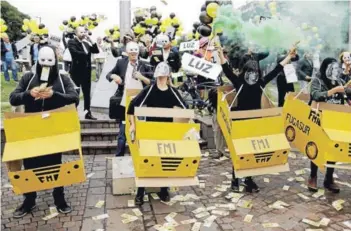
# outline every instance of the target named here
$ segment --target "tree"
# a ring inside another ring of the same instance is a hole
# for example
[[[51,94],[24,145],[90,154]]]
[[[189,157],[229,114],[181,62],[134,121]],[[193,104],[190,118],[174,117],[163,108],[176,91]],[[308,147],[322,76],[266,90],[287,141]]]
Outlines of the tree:
[[[22,38],[23,37],[21,28],[23,23],[23,19],[28,18],[26,19],[30,19],[30,16],[23,13],[6,1],[1,1],[1,16],[4,20],[5,21],[8,28],[6,32],[8,35],[11,41],[16,41]]]

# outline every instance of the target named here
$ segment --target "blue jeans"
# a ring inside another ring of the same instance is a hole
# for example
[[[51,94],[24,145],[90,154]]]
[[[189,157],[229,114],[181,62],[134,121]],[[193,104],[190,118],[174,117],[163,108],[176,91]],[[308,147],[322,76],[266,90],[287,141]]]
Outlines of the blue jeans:
[[[4,59],[6,60],[2,60],[3,69],[4,73],[4,76],[6,81],[10,81],[9,73],[8,70],[10,66],[10,69],[11,67],[12,73],[13,80],[17,81],[17,65],[14,59]]]
[[[117,139],[117,149],[116,156],[124,156],[125,152],[126,143],[125,128],[125,124],[122,123],[122,120],[119,124],[119,133]]]

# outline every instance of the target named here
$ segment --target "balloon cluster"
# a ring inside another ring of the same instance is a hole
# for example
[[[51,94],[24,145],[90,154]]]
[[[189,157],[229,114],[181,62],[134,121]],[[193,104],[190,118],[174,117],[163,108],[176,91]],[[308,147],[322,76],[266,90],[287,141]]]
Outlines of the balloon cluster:
[[[106,38],[105,36],[104,40],[117,42],[118,40],[119,42],[120,34],[120,30],[118,26],[119,25],[115,25],[113,28],[107,29],[105,31]]]
[[[48,30],[43,23],[38,24],[36,19],[24,19],[23,21],[22,30],[23,30],[25,35],[30,35],[35,36],[33,35],[45,36],[43,37],[48,36],[49,31]]]
[[[1,18],[0,21],[0,25],[1,39],[5,33],[6,32],[8,28],[5,21]]]
[[[180,21],[176,16],[175,13],[171,13],[165,20],[161,20],[162,14],[157,11],[157,7],[153,6],[148,9],[139,9],[134,12],[134,16],[132,29],[136,37],[140,37],[144,35],[148,35],[154,38],[159,34],[174,30],[174,33],[172,39],[172,43],[174,46],[176,42],[175,38],[176,36],[180,37],[182,35],[183,29],[182,25]]]
[[[193,24],[193,28],[192,32],[188,33],[187,36],[187,40],[191,40],[196,39],[197,41],[200,37],[200,35],[198,31],[197,30],[200,25],[201,25],[200,22],[196,22],[194,23]]]
[[[97,14],[93,13],[95,14],[87,15],[82,15],[80,19],[78,19],[74,16],[71,16],[69,20],[65,20],[61,23],[63,24],[59,26],[59,29],[68,33],[73,33],[76,28],[80,26],[83,27],[84,27],[88,30],[89,30],[88,34],[91,35],[91,30],[98,26],[100,22],[104,20],[106,18],[102,15],[97,16]]]
[[[201,24],[199,25],[196,24],[197,27],[196,30],[201,36],[206,37],[210,36],[212,33],[212,35],[216,35],[222,31],[212,31],[212,24],[213,20],[217,17],[217,11],[219,7],[219,5],[223,3],[224,2],[212,0],[207,0],[203,6],[201,8],[201,12],[199,18]],[[194,28],[195,30],[195,25]]]

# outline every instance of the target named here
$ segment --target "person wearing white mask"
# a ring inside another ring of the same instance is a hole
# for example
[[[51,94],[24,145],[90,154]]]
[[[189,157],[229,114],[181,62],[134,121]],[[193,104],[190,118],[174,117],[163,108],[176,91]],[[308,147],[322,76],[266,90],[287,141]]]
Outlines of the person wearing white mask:
[[[78,104],[79,100],[79,96],[72,81],[69,76],[59,73],[57,61],[57,57],[53,48],[48,46],[40,48],[38,55],[38,62],[35,67],[35,72],[28,72],[21,78],[16,88],[10,95],[10,104],[13,106],[17,106],[24,105],[24,112],[29,113],[42,112],[57,109],[72,104]],[[23,159],[24,170],[45,167],[60,164],[62,163],[62,153],[56,153],[47,155]],[[24,202],[14,211],[14,218],[20,218],[31,212],[36,206],[36,201],[37,193],[35,192],[24,193]],[[59,213],[67,213],[71,212],[71,208],[66,202],[64,195],[64,187],[58,187],[53,190],[54,203]],[[41,145],[54,145],[44,143]]]
[[[91,53],[95,54],[100,53],[96,43],[93,43],[88,35],[87,35],[85,27],[78,27],[76,30],[76,38],[69,40],[68,44],[68,48],[70,53],[72,57],[72,65],[70,71],[71,77],[77,87],[81,87],[83,93],[84,99],[84,103],[85,119],[96,120],[91,113],[90,109],[90,105],[91,97],[90,99],[91,89]]]
[[[146,86],[150,84],[153,74],[151,66],[145,62],[139,59],[139,47],[137,43],[133,42],[129,42],[126,47],[126,52],[128,56],[118,59],[116,64],[114,68],[106,75],[107,80],[111,82],[113,81],[118,84],[118,88],[114,96],[118,98],[118,102],[116,104],[110,105],[110,110],[113,115],[110,114],[111,119],[117,119],[119,122],[119,129],[117,149],[116,156],[124,156],[125,152],[126,141],[125,132],[125,113],[126,97],[126,93],[125,89],[142,89]]]
[[[172,108],[177,107],[186,109],[188,107],[180,95],[176,88],[172,87],[170,83],[171,68],[169,66],[166,62],[162,62],[157,65],[154,74],[155,79],[156,77],[156,82],[145,88],[132,100],[128,108],[127,112],[130,125],[130,133],[135,133],[135,117],[134,115],[135,107],[140,107],[147,104],[147,107],[160,108]],[[141,187],[142,188],[138,188],[137,194],[135,198],[135,205],[142,205],[145,189]],[[159,196],[161,200],[166,202],[170,200],[168,189],[167,187],[162,187]],[[147,117],[145,121],[162,122],[173,122],[173,118],[163,118]]]

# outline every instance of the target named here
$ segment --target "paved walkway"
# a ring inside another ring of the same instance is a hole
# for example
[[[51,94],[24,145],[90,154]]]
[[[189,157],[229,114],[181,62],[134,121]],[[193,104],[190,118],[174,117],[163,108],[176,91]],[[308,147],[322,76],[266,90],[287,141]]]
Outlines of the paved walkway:
[[[232,203],[224,197],[229,194],[228,190],[216,188],[217,185],[227,185],[229,180],[227,176],[231,171],[231,164],[229,160],[224,160],[219,162],[203,157],[198,173],[199,177],[205,184],[200,187],[184,187],[171,193],[172,197],[179,195],[193,194],[184,198],[177,196],[187,202],[178,202],[170,206],[150,198],[150,202],[146,202],[140,209],[143,216],[127,224],[123,224],[121,215],[125,213],[135,216],[133,209],[128,207],[128,200],[132,200],[134,196],[113,196],[111,187],[112,179],[111,160],[105,157],[112,157],[107,155],[89,156],[84,157],[87,174],[94,173],[85,183],[68,187],[65,191],[67,200],[73,208],[73,212],[67,215],[59,215],[46,221],[42,219],[50,214],[49,207],[54,205],[50,191],[40,192],[37,201],[38,208],[32,213],[21,219],[12,219],[12,211],[22,202],[22,196],[15,196],[9,186],[5,167],[2,164],[2,200],[1,211],[2,217],[1,230],[5,231],[26,230],[40,231],[53,230],[77,230],[90,231],[94,230],[123,231],[155,231],[154,225],[166,223],[165,217],[172,212],[177,213],[174,220],[180,224],[173,230],[182,231],[190,231],[193,224],[181,224],[182,220],[195,219],[202,223],[201,231],[245,230],[249,231],[270,230],[292,230],[297,231],[318,228],[301,222],[305,218],[318,223],[323,218],[331,219],[327,226],[320,226],[321,230],[331,231],[335,230],[340,231],[348,229],[342,222],[349,221],[351,226],[351,185],[344,185],[340,194],[334,195],[328,193],[316,199],[304,187],[305,182],[299,182],[297,177],[301,177],[306,180],[308,176],[308,171],[304,169],[309,167],[309,162],[298,153],[296,159],[290,158],[289,160],[291,171],[277,175],[267,175],[254,178],[261,188],[261,192],[257,194],[245,194],[236,205],[236,211],[230,211],[227,216],[223,211],[227,210],[219,205]],[[207,223],[209,227],[203,226],[208,216],[198,219],[192,211],[202,207],[207,207],[209,211],[217,217],[213,223]],[[344,170],[336,170],[338,181],[351,183],[351,173]],[[344,199],[343,210],[337,211],[332,205],[333,201]],[[279,200],[288,204],[285,209],[279,206],[269,206]],[[92,217],[108,213],[109,218],[93,221]],[[265,223],[276,223],[280,226],[276,228],[263,228]],[[253,215],[252,222],[243,221],[247,214]],[[94,207],[100,200],[105,202],[101,208]],[[322,185],[323,177],[319,175],[319,185]],[[64,160],[69,160],[73,156],[65,156]],[[166,218],[172,222],[173,214]],[[283,190],[284,185],[289,186],[287,191]],[[252,201],[252,208],[243,208],[250,207],[248,201]],[[217,190],[227,191],[221,193]],[[215,209],[210,207],[218,205]],[[200,200],[195,200],[197,195]],[[305,173],[298,171],[303,169]]]

